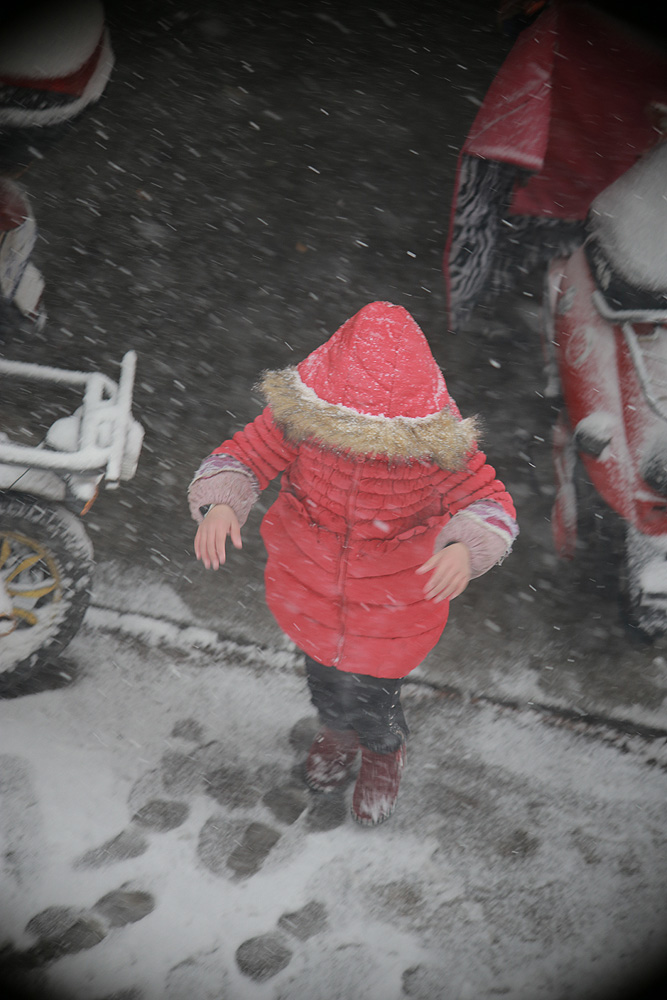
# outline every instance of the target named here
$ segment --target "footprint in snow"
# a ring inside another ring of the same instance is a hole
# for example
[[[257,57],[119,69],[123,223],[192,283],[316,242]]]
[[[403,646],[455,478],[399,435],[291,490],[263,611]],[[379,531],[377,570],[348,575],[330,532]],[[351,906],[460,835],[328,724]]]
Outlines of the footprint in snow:
[[[249,767],[231,757],[228,746],[218,740],[206,741],[204,728],[196,720],[187,718],[177,721],[171,732],[172,746],[164,753],[157,766],[138,779],[129,796],[130,819],[127,826],[102,844],[89,850],[74,861],[75,869],[96,869],[141,856],[149,849],[151,836],[170,832],[182,826],[190,814],[189,800],[203,794],[225,810],[209,817],[199,832],[197,854],[199,862],[212,873],[240,880],[252,877],[259,870],[287,827],[292,826],[305,812],[304,825],[309,832],[333,830],[348,820],[343,790],[324,796],[311,792],[303,782],[303,761],[317,728],[316,720],[309,717],[299,721],[291,730],[288,740],[300,759],[281,782],[275,768]],[[268,822],[249,820],[240,814],[264,805],[269,814]]]
[[[291,937],[302,943],[324,931],[328,928],[328,920],[326,908],[322,902],[312,900],[299,910],[282,914],[278,920],[276,930],[248,939],[237,948],[235,955],[238,968],[246,976],[258,982],[266,981],[288,966],[293,956]]]
[[[144,833],[153,832],[166,832],[181,826],[189,816],[189,806],[181,802],[155,798],[149,800],[135,812],[128,827],[120,833],[98,847],[88,851],[74,862],[75,869],[100,868],[116,862],[139,856],[146,852],[149,845]]]
[[[189,816],[190,806],[182,800],[183,795],[196,791],[200,780],[199,766],[195,755],[182,752],[169,751],[163,757],[159,768],[146,774],[136,783],[129,796],[130,818],[127,827],[97,847],[90,849],[72,863],[75,869],[100,868],[143,855],[149,848],[149,835],[168,832],[182,826]],[[203,730],[195,720],[187,719],[177,723],[172,732],[173,737],[187,742],[203,739]]]
[[[203,775],[203,789],[215,802],[228,808],[228,813],[213,814],[200,829],[197,852],[200,863],[215,875],[246,879],[258,872],[283,833],[276,825],[291,826],[305,813],[304,826],[310,832],[319,832],[333,829],[347,822],[347,808],[343,790],[324,795],[312,792],[303,782],[303,761],[317,729],[317,721],[309,717],[296,722],[289,735],[289,741],[299,759],[285,781],[275,784],[265,767],[251,773],[229,765],[220,744],[209,744],[206,749],[211,767]],[[268,809],[276,826],[256,821],[246,824],[234,815],[234,811],[261,803]],[[180,768],[185,772],[185,764],[181,761]]]
[[[21,950],[10,947],[4,949],[0,959],[0,964],[8,973],[26,971],[39,968],[66,956],[88,950],[98,944],[112,931],[143,919],[155,908],[155,900],[151,894],[127,883],[101,897],[90,909],[83,910],[66,906],[51,906],[32,917],[26,926],[25,931],[36,938],[35,944]]]

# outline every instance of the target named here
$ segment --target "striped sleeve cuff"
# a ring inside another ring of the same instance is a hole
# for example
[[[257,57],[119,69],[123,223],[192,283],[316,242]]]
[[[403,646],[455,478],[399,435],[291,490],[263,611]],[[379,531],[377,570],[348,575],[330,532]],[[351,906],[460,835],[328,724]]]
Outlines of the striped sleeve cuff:
[[[232,456],[215,454],[207,457],[197,471],[188,489],[188,501],[193,519],[201,523],[206,512],[206,508],[216,504],[227,504],[233,509],[242,527],[245,522],[252,507],[259,496],[260,490],[256,476],[242,463]]]
[[[456,513],[439,533],[435,547],[436,552],[455,542],[462,542],[469,548],[471,556],[471,579],[482,575],[505,558],[509,554],[514,540],[518,534],[518,526],[514,518],[505,511],[501,505],[489,500],[480,500]]]

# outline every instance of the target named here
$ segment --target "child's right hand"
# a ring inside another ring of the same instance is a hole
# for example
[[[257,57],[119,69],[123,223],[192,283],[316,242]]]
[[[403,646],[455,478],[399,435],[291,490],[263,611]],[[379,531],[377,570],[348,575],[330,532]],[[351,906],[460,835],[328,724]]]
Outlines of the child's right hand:
[[[207,569],[212,568],[216,570],[225,563],[226,556],[225,547],[228,534],[234,546],[238,549],[242,548],[241,531],[238,519],[232,508],[225,504],[218,504],[211,508],[198,528],[195,539],[194,548],[197,559],[202,561]]]

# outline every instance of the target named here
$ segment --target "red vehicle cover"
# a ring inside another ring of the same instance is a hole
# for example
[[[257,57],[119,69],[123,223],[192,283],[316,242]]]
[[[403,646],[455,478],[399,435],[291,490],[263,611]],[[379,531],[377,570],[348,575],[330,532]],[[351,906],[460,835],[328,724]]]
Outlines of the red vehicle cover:
[[[661,136],[657,121],[667,113],[667,53],[636,30],[593,7],[561,0],[552,4],[518,38],[487,93],[463,147],[459,163],[445,263],[451,318],[462,315],[475,301],[489,277],[503,216],[506,230],[524,225],[528,217],[570,223],[583,220],[594,197],[623,173]]]

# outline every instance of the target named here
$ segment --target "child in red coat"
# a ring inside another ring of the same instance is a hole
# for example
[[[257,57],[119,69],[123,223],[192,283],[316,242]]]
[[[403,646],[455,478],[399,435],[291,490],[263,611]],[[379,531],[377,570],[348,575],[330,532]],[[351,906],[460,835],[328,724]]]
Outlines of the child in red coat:
[[[280,495],[263,519],[261,530],[268,554],[265,576],[266,600],[279,625],[306,655],[307,680],[322,726],[306,759],[306,782],[315,790],[328,792],[344,784],[361,750],[361,765],[353,793],[352,816],[360,823],[371,826],[385,821],[395,808],[408,731],[400,702],[400,682],[437,643],[445,624],[450,600],[462,593],[469,581],[505,558],[517,533],[513,502],[476,443],[475,419],[462,420],[421,330],[403,307],[376,301],[364,307],[297,367],[264,374],[260,387],[268,404],[262,414],[214,451],[202,464],[188,490],[191,510],[199,524],[194,551],[208,569],[224,564],[226,539],[241,548],[241,528],[261,490],[279,473],[283,473]]]

